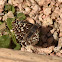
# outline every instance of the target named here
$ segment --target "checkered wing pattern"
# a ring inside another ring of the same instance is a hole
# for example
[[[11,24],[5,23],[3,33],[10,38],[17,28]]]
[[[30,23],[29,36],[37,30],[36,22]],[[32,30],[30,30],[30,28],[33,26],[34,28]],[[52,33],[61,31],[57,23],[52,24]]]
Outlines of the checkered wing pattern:
[[[13,30],[15,34],[16,38],[16,39],[19,43],[20,45],[25,46],[30,45],[34,45],[38,43],[39,39],[39,31],[38,26],[35,25],[31,23],[24,21],[14,21],[13,24]]]

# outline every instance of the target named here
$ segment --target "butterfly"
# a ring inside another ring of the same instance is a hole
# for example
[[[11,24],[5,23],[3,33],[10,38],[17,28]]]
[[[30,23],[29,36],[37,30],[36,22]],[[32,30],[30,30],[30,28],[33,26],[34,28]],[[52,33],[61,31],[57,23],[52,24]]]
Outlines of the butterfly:
[[[30,23],[26,21],[20,21],[16,20],[14,21],[12,27],[13,25],[13,30],[15,34],[16,38],[16,39],[20,45],[24,46],[31,45],[36,45],[39,41],[39,29],[37,25],[35,24]]]

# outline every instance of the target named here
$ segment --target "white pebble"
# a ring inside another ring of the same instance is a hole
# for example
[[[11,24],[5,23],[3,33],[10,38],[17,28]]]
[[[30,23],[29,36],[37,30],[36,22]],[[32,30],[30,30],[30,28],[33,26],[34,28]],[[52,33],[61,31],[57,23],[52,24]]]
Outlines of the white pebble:
[[[58,33],[55,31],[53,35],[54,39],[58,41]]]
[[[60,2],[62,2],[62,0],[57,0]]]
[[[21,31],[24,31],[23,27],[21,27]]]
[[[30,13],[31,9],[28,7],[26,7],[25,10],[27,13]]]

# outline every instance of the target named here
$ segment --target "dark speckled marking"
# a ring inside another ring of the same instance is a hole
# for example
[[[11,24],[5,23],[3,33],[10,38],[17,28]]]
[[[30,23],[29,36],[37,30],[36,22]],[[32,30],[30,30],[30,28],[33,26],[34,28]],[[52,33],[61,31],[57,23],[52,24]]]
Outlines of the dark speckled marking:
[[[32,44],[30,45],[34,45],[38,43],[39,39],[39,31],[38,26],[37,26],[25,21],[14,21],[13,24],[13,30],[15,34],[16,38],[19,42],[19,44],[26,46]]]

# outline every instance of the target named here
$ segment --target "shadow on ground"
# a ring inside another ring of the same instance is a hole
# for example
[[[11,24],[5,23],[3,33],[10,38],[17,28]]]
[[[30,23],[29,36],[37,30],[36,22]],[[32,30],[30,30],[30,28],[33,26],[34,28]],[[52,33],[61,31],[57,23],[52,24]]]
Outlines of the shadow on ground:
[[[53,27],[52,26],[48,26],[46,27],[40,27],[40,31],[39,36],[40,34],[39,39],[39,41],[37,45],[35,46],[37,46],[45,48],[52,46],[57,46],[58,45],[58,41],[54,39],[53,34],[49,31],[53,29]]]

